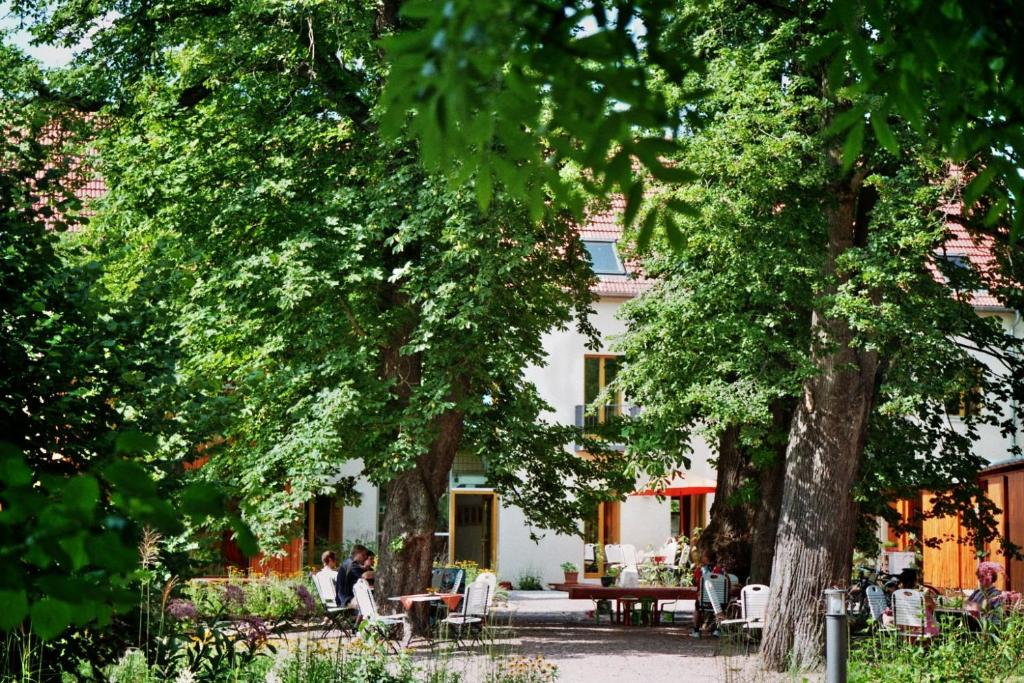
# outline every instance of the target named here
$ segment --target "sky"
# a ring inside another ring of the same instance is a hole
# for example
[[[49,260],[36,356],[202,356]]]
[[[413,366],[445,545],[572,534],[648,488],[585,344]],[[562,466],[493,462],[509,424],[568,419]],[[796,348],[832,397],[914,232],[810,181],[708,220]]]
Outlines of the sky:
[[[21,24],[17,16],[12,15],[9,2],[0,1],[0,29],[8,34],[8,40],[47,67],[56,67],[65,65],[70,61],[73,55],[72,50],[58,46],[46,45],[35,46],[30,44],[31,36],[28,32],[20,28]]]

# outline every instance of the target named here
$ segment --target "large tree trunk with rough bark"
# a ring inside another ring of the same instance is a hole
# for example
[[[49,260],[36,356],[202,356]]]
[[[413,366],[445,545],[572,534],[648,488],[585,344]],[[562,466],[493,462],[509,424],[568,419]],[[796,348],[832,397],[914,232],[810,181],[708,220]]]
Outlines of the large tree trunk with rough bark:
[[[806,381],[790,432],[782,507],[772,571],[771,592],[761,656],[766,669],[781,671],[793,667],[803,670],[819,667],[823,657],[823,589],[848,583],[857,512],[852,493],[864,446],[878,363],[877,353],[852,346],[853,333],[846,321],[815,309],[811,323],[815,345],[811,353],[819,373]],[[857,225],[857,200],[860,182],[855,178],[836,188],[835,201],[827,208],[828,252],[825,277],[835,277],[832,288],[842,283],[842,273],[837,273],[836,260],[845,251],[866,240],[865,223]]]
[[[708,551],[726,571],[745,577],[749,572],[753,512],[751,504],[738,501],[735,496],[748,473],[749,463],[739,444],[739,427],[732,426],[725,429],[719,438],[715,497],[710,513],[710,521],[701,536],[699,544],[702,551]]]
[[[755,508],[750,557],[750,583],[769,584],[777,536],[779,518],[784,487],[786,443],[782,442],[776,449],[774,461],[769,465],[759,468],[759,495]],[[778,430],[785,429],[791,424],[794,406],[790,401],[779,400],[772,405],[773,425]]]
[[[432,545],[437,522],[438,504],[448,487],[450,471],[457,451],[463,428],[463,414],[454,411],[441,417],[437,422],[437,432],[431,449],[418,459],[414,468],[399,475],[386,486],[386,507],[381,538],[379,569],[376,573],[375,587],[379,596],[384,597],[422,593],[430,584],[433,555]],[[420,614],[413,614],[413,629],[421,633],[425,625]],[[385,600],[378,600],[379,607],[383,610],[397,609],[396,604]]]

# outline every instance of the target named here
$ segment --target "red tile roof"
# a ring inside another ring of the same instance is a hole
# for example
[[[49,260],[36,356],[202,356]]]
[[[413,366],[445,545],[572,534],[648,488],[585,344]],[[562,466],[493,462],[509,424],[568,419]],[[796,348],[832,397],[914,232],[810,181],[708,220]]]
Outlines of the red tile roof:
[[[963,212],[959,205],[948,205],[942,209],[947,217],[946,224],[947,238],[942,248],[936,251],[936,258],[959,256],[966,258],[980,277],[982,283],[995,284],[993,280],[997,277],[997,268],[996,259],[993,253],[994,242],[992,237],[988,236],[971,234],[959,219]],[[962,293],[976,309],[1008,309],[1007,305],[989,292],[988,289]],[[938,280],[943,277],[933,262],[928,266]]]
[[[636,260],[624,260],[626,275],[613,275],[601,274],[592,292],[599,297],[632,298],[650,289],[654,282],[645,277],[640,262]],[[588,215],[586,223],[579,229],[582,240],[618,241],[622,239],[623,233],[621,218],[625,208],[625,199],[616,195],[611,201],[607,209],[596,211]]]
[[[77,214],[87,218],[95,213],[89,206],[89,201],[101,197],[108,191],[104,179],[97,175],[88,164],[84,163],[80,150],[70,150],[65,147],[71,143],[72,135],[57,124],[51,124],[46,127],[40,141],[44,145],[50,148],[53,161],[47,168],[60,164],[66,166],[67,171],[62,179],[65,188],[71,190],[84,205]],[[82,222],[72,221],[67,230],[74,232],[82,229]],[[53,197],[43,194],[37,206],[43,206],[53,201]],[[48,220],[48,225],[60,219],[59,215]]]

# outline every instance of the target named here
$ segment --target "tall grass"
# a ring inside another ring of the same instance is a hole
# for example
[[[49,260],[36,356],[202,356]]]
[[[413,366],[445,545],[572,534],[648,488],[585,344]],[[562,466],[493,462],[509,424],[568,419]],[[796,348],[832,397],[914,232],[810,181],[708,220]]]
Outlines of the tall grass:
[[[910,681],[925,683],[950,681],[979,682],[998,681],[1024,676],[1024,614],[1010,613],[999,624],[987,624],[983,632],[972,632],[960,623],[944,623],[941,635],[929,641],[915,641],[893,632],[877,631],[865,638],[854,640],[851,648],[850,683],[892,683]]]

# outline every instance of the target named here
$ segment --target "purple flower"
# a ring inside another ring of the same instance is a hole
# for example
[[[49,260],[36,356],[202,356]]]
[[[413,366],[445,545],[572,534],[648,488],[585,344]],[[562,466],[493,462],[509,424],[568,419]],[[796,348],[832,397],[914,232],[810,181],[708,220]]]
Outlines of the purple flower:
[[[234,603],[238,608],[244,606],[245,600],[245,594],[242,588],[236,585],[228,584],[224,589],[224,602],[228,604]]]
[[[194,603],[186,599],[172,599],[167,606],[167,613],[176,620],[195,620],[198,616],[198,611]]]
[[[296,593],[301,603],[300,612],[309,615],[315,613],[316,609],[316,604],[310,592],[306,586],[301,584],[296,586]]]
[[[269,639],[270,631],[264,620],[256,616],[246,616],[237,622],[237,628],[239,633],[245,640],[250,648],[255,648],[263,645]]]

